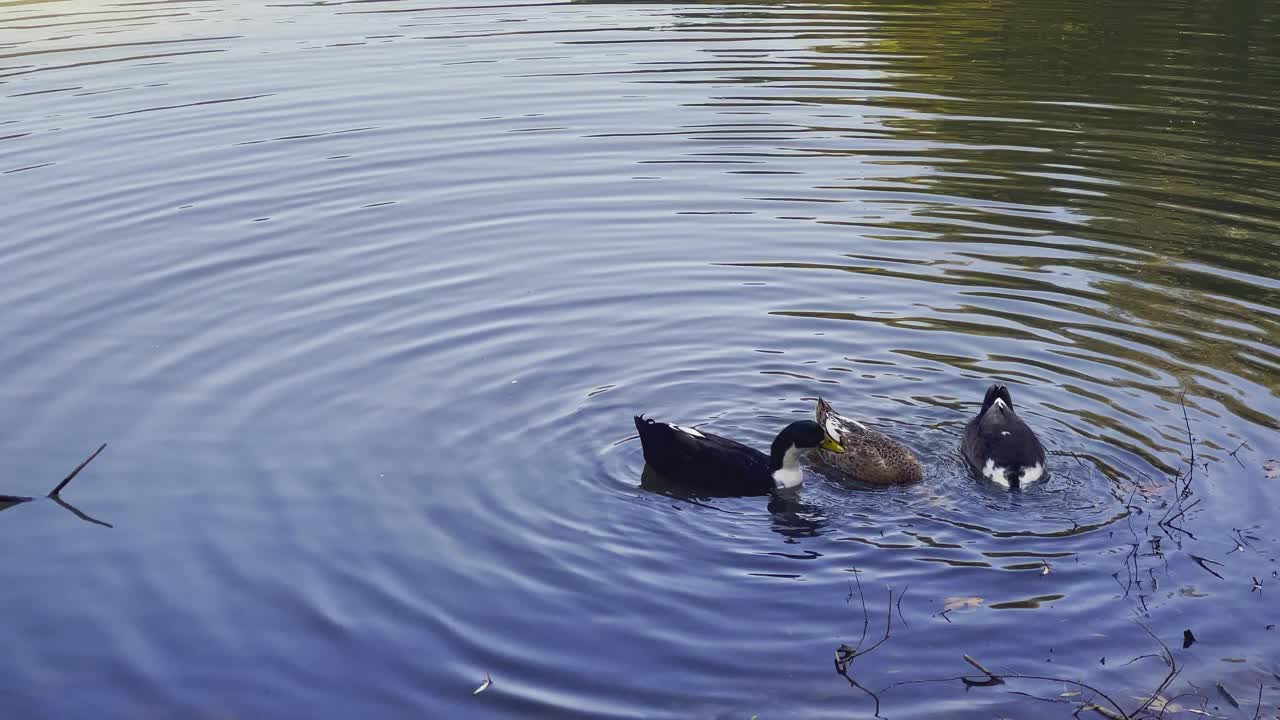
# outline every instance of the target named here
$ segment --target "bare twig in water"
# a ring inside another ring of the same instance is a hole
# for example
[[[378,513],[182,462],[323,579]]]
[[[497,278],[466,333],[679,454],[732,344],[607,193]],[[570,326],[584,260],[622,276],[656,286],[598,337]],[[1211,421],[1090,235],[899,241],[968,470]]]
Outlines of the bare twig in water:
[[[849,674],[848,670],[851,663],[857,658],[873,652],[890,638],[893,618],[894,603],[893,590],[889,590],[886,622],[884,636],[865,650],[861,648],[866,638],[869,623],[869,615],[866,608],[865,599],[860,580],[856,580],[864,617],[864,623],[861,637],[854,647],[842,644],[835,652],[834,663],[837,673],[848,681],[851,687],[855,687],[870,696],[875,703],[874,716],[880,719],[880,700],[877,694],[864,686]],[[859,578],[855,567],[855,579]]]
[[[1261,708],[1261,703],[1263,687],[1263,683],[1260,682],[1256,704],[1255,714],[1252,720],[1258,720],[1260,716]]]
[[[1008,683],[1017,680],[1030,680],[1050,682],[1075,687],[1093,696],[1083,701],[1076,710],[1077,717],[1082,712],[1093,711],[1111,720],[1136,720],[1140,718],[1163,717],[1165,712],[1169,711],[1172,701],[1165,699],[1165,693],[1180,673],[1180,669],[1170,648],[1144,623],[1137,621],[1138,625],[1160,646],[1162,653],[1142,655],[1128,662],[1130,664],[1146,657],[1157,657],[1163,660],[1168,667],[1168,671],[1159,684],[1144,702],[1132,712],[1128,712],[1113,698],[1092,685],[1076,680],[1064,678],[1016,673],[1000,674],[995,673],[973,657],[966,654],[963,659],[982,674],[980,678],[964,675],[945,678],[901,681],[882,688],[879,692],[884,693],[901,686],[923,683],[941,683],[959,681],[970,687],[989,686]],[[1152,709],[1159,702],[1159,714]],[[1047,699],[1027,694],[1041,700]],[[1019,694],[1026,694],[1019,691],[1010,691]]]
[[[896,605],[899,619],[909,628],[909,623],[906,621],[905,616],[901,608],[901,603],[906,594],[909,590],[910,586],[908,584],[899,595]]]
[[[1237,454],[1243,448],[1247,446],[1247,440],[1241,442],[1237,447],[1237,448],[1229,453],[1228,454],[1237,461],[1240,465],[1242,469],[1246,467],[1244,464],[1239,458]]]
[[[1137,716],[1147,709],[1167,689],[1179,672],[1177,664],[1172,652],[1164,642],[1145,624],[1140,621],[1136,621],[1143,630],[1159,644],[1164,652],[1164,659],[1169,668],[1169,672],[1157,688],[1150,696],[1132,715]]]
[[[982,681],[976,681],[966,678],[961,679],[966,685],[981,686],[1003,684],[1004,681],[997,675],[986,668],[980,663],[969,655],[965,654],[962,658],[969,664],[977,669],[985,675],[987,679]]]
[[[106,444],[104,443],[65,477],[59,483],[46,497],[74,514],[81,519],[87,522],[107,527],[114,527],[109,523],[104,522],[90,516],[63,500],[60,493],[93,459],[105,449]],[[0,511],[16,504],[24,503],[40,499],[32,497],[0,495]]]
[[[109,528],[115,528],[112,524],[102,521],[90,516],[64,500],[60,495],[49,498],[84,521]]]
[[[893,615],[893,590],[890,588],[886,623],[884,636],[865,650],[861,649],[862,640],[860,639],[858,645],[852,648],[842,644],[837,651],[837,664],[845,667],[856,658],[867,654],[875,650],[890,638]]]
[[[57,497],[66,485],[90,462],[107,447],[106,443],[104,443],[86,459],[82,462],[73,470],[49,493],[48,497],[53,498]]]
[[[1194,478],[1196,459],[1195,445],[1186,409],[1185,392],[1179,397],[1183,416],[1189,454],[1188,469],[1186,473],[1175,477],[1173,482],[1176,497],[1157,524],[1173,539],[1176,533],[1195,539],[1194,535],[1183,527],[1174,523],[1198,504],[1199,500],[1189,505],[1185,504],[1193,493],[1192,485]]]
[[[1218,691],[1233,707],[1238,708],[1240,707],[1239,703],[1221,682],[1217,682],[1216,685]]]
[[[1191,453],[1189,464],[1190,468],[1189,473],[1193,473],[1196,459],[1192,434],[1186,409],[1185,400],[1186,394],[1185,390],[1180,397],[1180,403],[1185,425],[1188,445]]]
[[[855,655],[859,649],[860,649],[868,631],[869,625],[869,615],[866,608],[865,597],[860,581],[860,571],[855,567],[853,570],[857,582],[859,597],[861,603],[864,622],[859,640],[856,645],[854,651]]]
[[[1207,565],[1212,564],[1219,566],[1224,566],[1223,563],[1194,554],[1189,554],[1189,557],[1198,565],[1211,574],[1220,579],[1226,579],[1221,575]]]

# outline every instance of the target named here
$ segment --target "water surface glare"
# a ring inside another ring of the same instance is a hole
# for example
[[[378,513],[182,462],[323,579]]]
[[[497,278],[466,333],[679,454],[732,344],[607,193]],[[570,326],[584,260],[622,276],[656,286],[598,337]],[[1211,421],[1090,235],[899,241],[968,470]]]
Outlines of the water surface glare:
[[[0,704],[9,718],[278,717],[828,718],[872,715],[875,701],[832,670],[833,653],[863,633],[860,581],[874,642],[893,607],[892,637],[848,668],[890,718],[1068,717],[1093,694],[1062,683],[1026,680],[966,689],[959,681],[898,684],[975,674],[966,653],[998,673],[1068,678],[1098,688],[1133,712],[1162,681],[1161,640],[1181,670],[1161,698],[1224,717],[1270,717],[1280,703],[1276,508],[1280,485],[1262,466],[1280,455],[1280,154],[1280,7],[1272,0],[1210,5],[1189,0],[614,4],[586,2],[98,2],[0,2],[0,422],[1,494],[39,496],[103,440],[111,446],[66,489],[66,500],[114,528],[83,523],[53,502],[0,503],[6,648],[0,663]],[[813,474],[796,495],[702,501],[670,495],[648,480],[630,416],[640,412],[766,446],[783,423],[811,415],[816,396],[910,444],[926,466],[922,484],[882,490]],[[1050,478],[1021,494],[974,481],[956,453],[960,432],[992,381],[1004,382],[1050,452]]]

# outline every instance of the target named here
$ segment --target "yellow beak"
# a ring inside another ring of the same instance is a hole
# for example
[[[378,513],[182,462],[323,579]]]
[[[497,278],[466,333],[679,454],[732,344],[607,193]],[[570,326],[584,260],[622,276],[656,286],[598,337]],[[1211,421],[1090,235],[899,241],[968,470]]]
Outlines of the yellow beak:
[[[834,439],[827,434],[819,447],[837,453],[845,453],[845,448]]]

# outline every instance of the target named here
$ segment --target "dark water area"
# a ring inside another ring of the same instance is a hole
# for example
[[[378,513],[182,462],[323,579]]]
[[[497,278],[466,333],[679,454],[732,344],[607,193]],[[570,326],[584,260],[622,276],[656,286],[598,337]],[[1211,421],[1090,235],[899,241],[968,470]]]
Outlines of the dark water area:
[[[1057,681],[895,683],[982,675],[962,660],[967,653],[997,674],[1047,676],[1089,684],[1133,713],[1169,673],[1158,638],[1179,670],[1147,714],[1272,718],[1280,711],[1280,481],[1263,470],[1280,452],[1280,7],[1274,2],[978,2],[699,4],[320,2],[261,4],[222,0],[100,3],[0,2],[0,494],[39,497],[103,441],[111,444],[64,492],[65,501],[112,528],[84,522],[54,502],[0,503],[1,716],[8,718],[714,718],[871,717],[875,702],[834,671],[833,654],[862,635],[865,598],[872,644],[893,607],[892,636],[847,668],[890,718],[1069,717],[1096,692]],[[695,501],[642,487],[643,460],[630,418],[640,412],[765,446],[783,423],[810,415],[817,396],[910,445],[926,466],[922,483],[884,490],[813,473],[796,495]],[[1004,382],[1049,451],[1049,479],[1019,494],[974,481],[956,452],[960,433],[992,381]]]

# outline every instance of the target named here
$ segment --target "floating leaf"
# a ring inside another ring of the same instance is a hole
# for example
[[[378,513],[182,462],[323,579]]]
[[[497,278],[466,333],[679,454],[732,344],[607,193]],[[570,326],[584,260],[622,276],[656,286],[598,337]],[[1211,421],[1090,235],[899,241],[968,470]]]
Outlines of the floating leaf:
[[[492,682],[491,678],[486,672],[486,677],[485,681],[478,686],[473,692],[473,695],[477,695],[486,690],[491,686]]]
[[[1280,476],[1280,459],[1273,459],[1263,463],[1263,468],[1266,478],[1271,479],[1275,479]]]
[[[984,602],[983,598],[977,596],[967,597],[956,596],[954,597],[949,597],[944,600],[944,606],[945,610],[951,611],[976,608]]]

